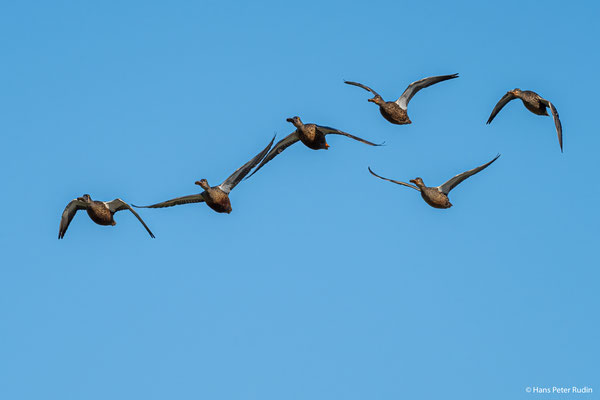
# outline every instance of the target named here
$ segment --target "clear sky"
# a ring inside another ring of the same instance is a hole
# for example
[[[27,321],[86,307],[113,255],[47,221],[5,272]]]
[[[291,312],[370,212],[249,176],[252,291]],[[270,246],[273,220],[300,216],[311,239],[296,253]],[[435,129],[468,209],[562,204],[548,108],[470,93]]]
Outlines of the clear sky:
[[[600,393],[599,239],[598,126],[600,7],[597,2],[531,1],[473,2],[297,2],[21,1],[0,5],[0,118],[3,227],[0,278],[0,399],[23,399],[531,399],[544,397],[525,393],[526,386],[592,386],[593,395],[563,395],[554,398],[593,399]],[[193,183],[201,177],[216,185],[262,149],[276,132],[280,139],[294,129],[285,119],[297,115],[306,121],[335,127],[387,146],[374,148],[342,137],[329,137],[330,150],[317,152],[296,144],[232,191],[232,214],[216,214],[203,203],[139,212],[157,236],[153,241],[130,212],[117,213],[115,227],[97,226],[82,212],[75,217],[63,241],[57,240],[59,218],[68,201],[87,192],[100,201],[119,197],[134,204],[147,204],[200,191]],[[408,106],[413,125],[395,126],[384,120],[363,89],[342,84],[345,78],[373,86],[385,99],[396,99],[409,83],[425,76],[460,73],[460,77],[420,91]],[[443,211],[426,206],[416,191],[371,177],[367,165],[382,175],[405,181],[419,176],[434,186],[499,154],[499,161],[459,186],[449,195],[454,207]],[[564,154],[560,153],[552,118],[533,115],[518,101],[510,102],[489,126],[484,125],[493,107],[507,89],[531,89],[555,103],[564,127]]]

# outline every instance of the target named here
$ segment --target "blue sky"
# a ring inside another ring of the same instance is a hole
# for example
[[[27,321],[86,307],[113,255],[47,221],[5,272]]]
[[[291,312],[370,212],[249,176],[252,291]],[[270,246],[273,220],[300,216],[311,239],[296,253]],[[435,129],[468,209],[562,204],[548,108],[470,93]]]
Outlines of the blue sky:
[[[81,2],[23,2],[0,5],[1,178],[3,183],[3,266],[0,270],[0,399],[435,399],[526,399],[543,397],[525,393],[526,386],[591,386],[596,394],[554,398],[595,398],[600,391],[597,245],[599,219],[597,96],[599,90],[597,41],[599,6],[594,2],[385,2],[357,5],[346,2]],[[328,152],[293,146],[232,192],[232,214],[217,214],[203,204],[140,211],[157,238],[152,241],[132,214],[117,213],[117,227],[98,227],[84,214],[76,215],[63,241],[56,240],[61,212],[69,200],[88,192],[96,199],[146,204],[199,191],[193,182],[203,177],[217,185],[267,144],[275,131],[281,139],[294,129],[285,119],[294,115],[388,145],[376,149],[341,137],[330,137]],[[342,84],[345,78],[370,85],[386,99],[396,99],[410,82],[424,77],[458,72],[461,77],[420,91],[408,106],[413,125],[395,127],[384,120],[363,90]],[[427,206],[415,191],[376,179],[366,169],[403,181],[419,176],[434,186],[501,153],[500,160],[450,193],[453,208],[441,211]],[[489,127],[485,123],[494,105],[507,89],[533,89],[556,105],[564,127],[564,154],[560,153],[552,119],[531,114],[517,100],[507,105]]]

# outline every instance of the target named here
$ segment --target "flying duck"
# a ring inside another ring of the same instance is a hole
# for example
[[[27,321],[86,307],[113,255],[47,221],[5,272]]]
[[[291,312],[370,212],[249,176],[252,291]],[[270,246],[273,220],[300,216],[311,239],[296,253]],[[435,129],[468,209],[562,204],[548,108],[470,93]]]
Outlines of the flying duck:
[[[558,137],[559,144],[562,152],[563,150],[562,127],[557,110],[551,102],[542,98],[541,96],[534,92],[527,90],[523,91],[517,88],[507,92],[499,101],[495,106],[486,124],[490,124],[499,111],[510,101],[517,98],[521,99],[525,107],[534,114],[548,116],[547,108],[550,108],[554,121]]]
[[[498,159],[500,155],[499,154],[493,159],[487,163],[475,168],[457,175],[438,187],[426,187],[421,177],[418,177],[408,182],[414,183],[414,185],[382,177],[373,172],[369,167],[369,172],[373,175],[381,179],[412,188],[420,192],[422,197],[426,203],[435,208],[445,209],[452,207],[448,197],[449,192],[464,180],[488,167],[491,164]]]
[[[383,117],[391,123],[400,125],[412,123],[407,114],[407,107],[409,102],[416,93],[422,89],[446,80],[457,78],[458,74],[429,77],[411,83],[400,97],[395,101],[385,101],[379,94],[369,87],[357,82],[347,81],[343,83],[360,87],[372,93],[375,96],[367,101],[377,104]]]
[[[84,194],[83,196],[73,200],[69,203],[63,211],[59,227],[58,239],[63,238],[71,221],[78,210],[86,210],[87,214],[96,224],[103,225],[117,225],[113,217],[116,212],[123,210],[128,210],[132,212],[144,227],[152,238],[155,237],[139,215],[126,203],[119,198],[109,202],[97,201],[92,200],[89,194]]]
[[[286,148],[299,141],[311,149],[315,150],[324,149],[326,150],[330,147],[326,140],[325,136],[329,134],[343,135],[363,143],[373,146],[382,146],[383,144],[376,144],[365,140],[345,132],[329,127],[311,123],[305,125],[297,115],[292,118],[287,118],[286,121],[292,123],[296,128],[296,130],[281,140],[272,148],[259,165],[248,178],[261,169],[264,165],[286,149]]]
[[[219,213],[225,213],[229,214],[232,210],[229,194],[234,187],[250,172],[267,153],[273,144],[275,137],[273,138],[266,148],[232,174],[220,185],[211,187],[205,178],[195,182],[195,184],[200,186],[204,191],[199,194],[190,195],[176,198],[148,206],[139,206],[133,205],[134,207],[143,208],[161,208],[184,204],[205,202],[210,208]]]

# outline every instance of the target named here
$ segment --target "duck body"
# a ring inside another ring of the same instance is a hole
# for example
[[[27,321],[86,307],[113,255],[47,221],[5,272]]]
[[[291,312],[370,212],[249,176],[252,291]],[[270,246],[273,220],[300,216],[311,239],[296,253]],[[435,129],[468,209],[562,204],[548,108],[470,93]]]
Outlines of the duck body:
[[[406,110],[402,109],[399,105],[394,102],[388,102],[383,102],[383,104],[379,104],[380,112],[383,117],[388,121],[393,124],[401,125],[408,124],[412,123],[407,114]]]
[[[446,209],[452,207],[452,205],[449,200],[448,196],[443,193],[436,187],[423,187],[425,186],[419,188],[421,193],[421,197],[423,198],[426,203],[432,207],[440,209]]]
[[[226,193],[217,186],[205,189],[205,191],[201,193],[201,195],[207,205],[213,210],[219,213],[231,213],[232,209],[231,203],[228,194]]]
[[[525,107],[530,111],[535,114],[539,115],[548,116],[547,107],[543,102],[543,98],[536,93],[532,91],[524,90],[526,91],[513,91],[513,93],[516,97],[521,99]]]
[[[330,146],[326,143],[325,134],[319,130],[315,124],[305,124],[297,128],[297,133],[300,141],[308,147],[314,150],[326,149]]]
[[[99,225],[107,226],[110,225],[114,226],[116,223],[113,218],[114,214],[104,202],[100,201],[93,201],[90,202],[86,211],[88,215],[92,221]]]

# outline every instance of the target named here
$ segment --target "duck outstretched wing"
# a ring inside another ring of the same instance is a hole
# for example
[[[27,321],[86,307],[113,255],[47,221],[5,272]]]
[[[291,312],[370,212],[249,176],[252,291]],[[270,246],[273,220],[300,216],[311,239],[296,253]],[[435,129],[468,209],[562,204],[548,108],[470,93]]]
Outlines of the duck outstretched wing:
[[[369,172],[376,177],[380,178],[380,179],[384,180],[397,184],[412,188],[418,191],[420,191],[419,187],[416,186],[411,184],[400,181],[398,181],[383,177],[375,173],[368,167]]]
[[[137,218],[147,231],[152,238],[156,238],[154,235],[146,224],[136,211],[128,204],[120,199],[118,198],[110,202],[105,203],[113,213],[124,210],[128,210]]]
[[[546,100],[542,100],[542,101],[546,106],[550,108],[554,121],[558,137],[559,144],[561,149],[561,153],[563,150],[563,146],[562,127],[558,112],[557,110],[551,102]]]
[[[247,179],[249,178],[265,165],[267,163],[274,158],[288,147],[295,143],[299,141],[299,137],[297,131],[290,134],[276,144],[275,145],[262,160],[256,169],[249,175],[245,178]]]
[[[380,96],[378,93],[369,87],[360,83],[356,82],[348,81],[344,81],[344,83],[362,88],[370,92],[374,95],[376,96]]]
[[[495,158],[488,162],[480,166],[470,170],[457,175],[438,187],[441,192],[447,195],[451,190],[463,181],[473,175],[481,171],[486,168],[500,157],[499,153]]]
[[[62,214],[60,223],[59,227],[59,231],[58,238],[63,239],[66,232],[71,221],[75,215],[78,210],[83,210],[87,208],[87,204],[85,202],[78,199],[73,199],[65,208]]]
[[[140,208],[160,208],[171,207],[173,206],[193,203],[199,203],[204,202],[204,197],[200,194],[196,194],[192,195],[184,196],[147,206],[139,206],[132,204],[133,207]]]
[[[362,143],[367,144],[373,146],[380,146],[384,145],[385,142],[384,142],[380,144],[373,143],[364,139],[358,137],[343,131],[333,128],[325,126],[315,125],[317,129],[318,130],[323,134],[328,135],[326,134],[331,134],[342,135],[358,141]]]
[[[218,187],[226,193],[229,193],[265,156],[269,151],[274,141],[276,136],[275,135],[268,145],[259,153],[253,158],[241,167],[239,168],[220,185]]]
[[[495,106],[486,123],[486,124],[490,124],[495,117],[504,106],[509,102],[514,99],[516,99],[516,96],[511,92],[507,92],[498,102]]]
[[[443,81],[456,78],[458,77],[458,73],[455,74],[438,76],[428,77],[414,82],[410,84],[399,98],[394,102],[403,109],[406,110],[409,102],[416,93],[422,89]]]

